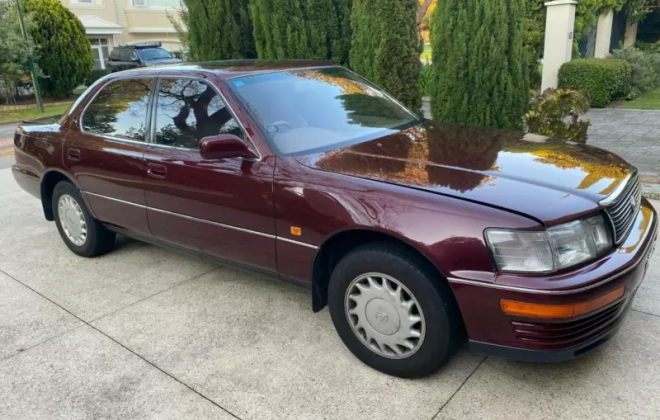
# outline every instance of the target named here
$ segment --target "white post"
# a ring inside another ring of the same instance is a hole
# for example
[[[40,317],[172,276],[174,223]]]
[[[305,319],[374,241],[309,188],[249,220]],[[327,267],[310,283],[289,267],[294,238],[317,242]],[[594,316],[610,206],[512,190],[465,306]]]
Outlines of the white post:
[[[605,58],[610,54],[610,50],[612,34],[614,11],[612,10],[601,14],[598,20],[597,35],[595,49],[595,58]]]
[[[556,88],[558,84],[558,76],[561,65],[572,59],[574,32],[575,16],[577,1],[571,0],[558,0],[545,3],[547,13],[542,84],[542,92],[549,88]]]
[[[635,24],[629,25],[627,26],[625,35],[624,44],[624,48],[626,48],[631,47],[635,45],[637,39],[638,29],[638,23],[633,23]]]

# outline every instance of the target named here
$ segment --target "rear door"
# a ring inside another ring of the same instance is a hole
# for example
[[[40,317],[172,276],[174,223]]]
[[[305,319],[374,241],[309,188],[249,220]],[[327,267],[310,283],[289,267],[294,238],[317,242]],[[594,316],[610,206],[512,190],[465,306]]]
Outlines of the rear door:
[[[103,222],[143,234],[149,235],[143,184],[146,167],[144,160],[150,104],[155,78],[143,77],[112,79],[99,88],[91,100],[81,106],[82,111],[78,111],[67,135],[63,152],[64,165],[73,175],[80,189],[83,190],[95,216]]]

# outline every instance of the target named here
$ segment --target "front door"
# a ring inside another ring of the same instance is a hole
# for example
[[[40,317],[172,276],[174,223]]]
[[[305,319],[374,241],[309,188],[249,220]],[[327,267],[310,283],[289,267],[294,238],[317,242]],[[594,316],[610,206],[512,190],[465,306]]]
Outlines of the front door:
[[[100,221],[143,234],[150,234],[146,213],[146,205],[143,188],[143,182],[146,170],[144,159],[151,89],[156,79],[149,78],[111,80],[105,84],[89,103],[80,107],[84,111],[79,111],[74,117],[64,144],[63,156],[64,164],[73,175],[79,187],[84,193],[93,213]]]
[[[198,150],[198,144],[203,137],[224,133],[234,134],[246,142],[250,140],[218,91],[206,81],[188,78],[162,78],[158,87],[153,118],[152,139],[145,155],[146,165],[145,192],[151,233],[157,238],[211,255],[276,272],[275,237],[272,196],[273,180],[273,167],[261,161],[238,158],[207,160],[202,158]]]

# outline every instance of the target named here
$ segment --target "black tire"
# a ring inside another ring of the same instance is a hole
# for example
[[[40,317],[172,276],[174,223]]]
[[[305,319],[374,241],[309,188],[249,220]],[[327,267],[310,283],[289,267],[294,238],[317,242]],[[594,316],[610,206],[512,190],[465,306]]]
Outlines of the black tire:
[[[55,187],[52,196],[52,205],[55,221],[60,235],[67,246],[71,251],[80,256],[89,258],[101,255],[106,253],[113,249],[116,235],[108,230],[97,220],[90,213],[79,191],[74,185],[67,181],[61,181]],[[87,236],[85,242],[79,246],[72,242],[67,236],[61,223],[58,204],[60,199],[63,195],[67,195],[74,199],[80,208],[83,214],[87,228]]]
[[[335,268],[331,276],[328,292],[328,302],[331,316],[336,329],[343,342],[354,355],[367,365],[386,374],[407,378],[415,378],[429,375],[446,363],[457,348],[463,343],[465,334],[462,319],[453,295],[448,285],[429,264],[404,247],[391,243],[373,243],[359,247],[342,258]],[[345,307],[346,292],[353,280],[365,274],[376,272],[395,278],[406,287],[419,303],[426,323],[426,332],[420,346],[414,353],[405,358],[394,359],[382,356],[367,347],[354,331],[349,322]]]

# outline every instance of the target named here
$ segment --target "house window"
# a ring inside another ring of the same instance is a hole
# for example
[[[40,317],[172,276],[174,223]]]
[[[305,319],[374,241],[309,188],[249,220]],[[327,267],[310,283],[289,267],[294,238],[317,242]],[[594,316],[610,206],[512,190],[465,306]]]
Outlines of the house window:
[[[109,47],[107,38],[93,38],[90,39],[93,56],[95,61],[93,69],[96,70],[102,70],[106,68],[106,63],[109,57]]]

